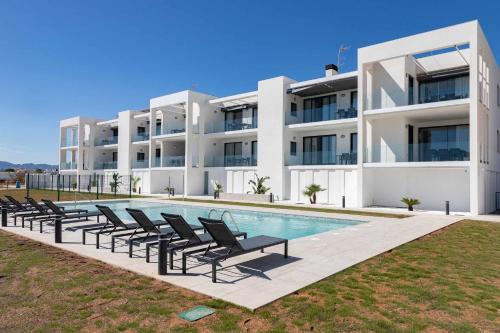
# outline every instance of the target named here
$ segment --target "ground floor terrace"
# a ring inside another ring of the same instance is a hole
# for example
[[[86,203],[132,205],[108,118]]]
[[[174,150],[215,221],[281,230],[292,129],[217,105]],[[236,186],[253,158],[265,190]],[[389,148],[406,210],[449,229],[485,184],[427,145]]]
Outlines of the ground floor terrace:
[[[0,325],[4,331],[65,329],[70,330],[169,330],[180,332],[277,331],[351,331],[371,332],[440,330],[447,331],[494,331],[498,325],[499,261],[495,241],[499,236],[500,224],[469,221],[456,223],[461,217],[431,216],[422,215],[406,218],[354,216],[343,214],[339,217],[367,221],[359,226],[296,240],[290,243],[290,259],[285,262],[279,256],[279,249],[222,264],[219,283],[212,284],[206,270],[200,266],[185,278],[176,273],[161,277],[157,275],[155,263],[146,264],[140,252],[131,259],[121,250],[112,255],[106,248],[96,250],[93,245],[81,246],[79,232],[63,231],[63,243],[54,245],[51,227],[41,234],[9,225],[0,232],[0,274],[2,278],[0,302],[4,310],[0,316]],[[184,322],[175,314],[197,305],[206,305],[217,310],[214,315],[193,323]],[[232,304],[237,304],[256,310],[252,313]],[[307,215],[325,215],[305,211]],[[297,214],[297,209],[286,212]]]

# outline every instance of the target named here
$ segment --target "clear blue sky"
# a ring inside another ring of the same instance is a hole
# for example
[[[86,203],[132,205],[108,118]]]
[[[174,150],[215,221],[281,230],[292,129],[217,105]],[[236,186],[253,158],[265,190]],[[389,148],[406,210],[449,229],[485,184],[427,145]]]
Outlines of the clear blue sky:
[[[217,1],[138,1],[84,0],[76,1],[0,0],[0,159],[15,162],[39,162],[56,163],[58,159],[58,121],[78,114],[106,119],[113,117],[118,111],[147,107],[150,98],[196,86],[198,91],[220,96],[254,90],[258,80],[283,75],[299,80],[315,78],[322,75],[324,64],[336,62],[338,46],[343,43],[352,47],[346,54],[345,71],[356,69],[356,48],[478,18],[497,57],[500,50],[500,5],[498,1],[348,1]]]

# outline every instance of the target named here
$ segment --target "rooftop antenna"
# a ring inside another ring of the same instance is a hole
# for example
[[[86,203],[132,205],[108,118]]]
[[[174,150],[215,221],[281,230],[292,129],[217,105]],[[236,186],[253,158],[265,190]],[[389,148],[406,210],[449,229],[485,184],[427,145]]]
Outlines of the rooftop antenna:
[[[344,66],[342,54],[351,48],[350,47],[350,46],[345,45],[341,44],[338,51],[338,56],[337,63],[338,71],[340,74],[340,69],[343,64]]]

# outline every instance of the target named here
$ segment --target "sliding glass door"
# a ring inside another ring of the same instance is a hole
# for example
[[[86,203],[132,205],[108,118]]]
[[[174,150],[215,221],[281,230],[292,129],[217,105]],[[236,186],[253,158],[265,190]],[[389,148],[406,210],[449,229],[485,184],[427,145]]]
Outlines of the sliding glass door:
[[[454,125],[452,126],[445,126],[422,128],[419,129],[419,161],[460,161],[469,160],[469,125]]]
[[[224,166],[234,166],[239,165],[238,160],[239,162],[242,158],[242,142],[233,142],[229,143],[225,143],[224,158]]]
[[[336,135],[328,135],[324,136],[304,137],[303,140],[303,165],[315,165],[336,164]]]

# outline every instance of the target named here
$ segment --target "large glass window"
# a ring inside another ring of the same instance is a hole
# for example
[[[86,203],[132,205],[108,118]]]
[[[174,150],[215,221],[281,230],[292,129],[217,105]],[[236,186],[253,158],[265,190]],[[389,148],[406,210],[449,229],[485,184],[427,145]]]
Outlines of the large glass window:
[[[409,75],[408,76],[408,105],[413,105],[414,103],[414,80],[413,76]]]
[[[336,145],[336,135],[329,135],[325,136],[303,137],[303,164],[310,165],[337,164]]]
[[[425,80],[419,82],[419,103],[425,103],[467,98],[469,97],[469,75],[462,75],[449,78],[436,78]]]
[[[323,121],[335,119],[336,114],[337,110],[337,100],[336,95],[332,95],[328,96],[306,99],[304,101],[304,117],[303,122],[310,122]]]
[[[420,128],[419,131],[419,161],[460,161],[469,160],[469,124],[465,125],[460,125]]]
[[[225,143],[224,160],[224,165],[227,166],[233,166],[240,165],[239,162],[242,158],[242,142],[233,142],[229,143]]]
[[[243,118],[243,110],[237,110],[233,111],[229,111],[225,112],[225,130],[228,131],[237,130],[241,129],[241,126]]]
[[[258,148],[257,141],[252,141],[251,144],[251,155],[252,153],[251,160],[251,165],[256,166],[257,164],[257,154]]]
[[[357,153],[357,133],[351,133],[350,136],[350,152],[353,153]]]

